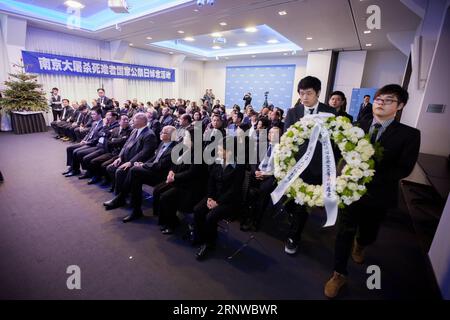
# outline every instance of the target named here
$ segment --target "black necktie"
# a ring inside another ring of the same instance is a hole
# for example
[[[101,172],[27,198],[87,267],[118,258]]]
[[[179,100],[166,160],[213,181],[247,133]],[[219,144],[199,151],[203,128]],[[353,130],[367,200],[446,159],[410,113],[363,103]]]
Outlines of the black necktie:
[[[309,109],[309,114],[312,115],[314,111],[314,109]]]
[[[374,125],[374,129],[371,136],[370,141],[373,145],[376,142],[378,133],[380,128],[382,127],[382,125],[378,123],[375,123]]]

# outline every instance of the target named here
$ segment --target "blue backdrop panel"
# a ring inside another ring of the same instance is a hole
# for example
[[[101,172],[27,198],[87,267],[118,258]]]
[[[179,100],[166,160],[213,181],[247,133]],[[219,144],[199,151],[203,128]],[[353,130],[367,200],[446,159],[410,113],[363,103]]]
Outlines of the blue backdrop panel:
[[[364,97],[366,95],[370,95],[370,102],[373,103],[373,99],[375,94],[377,90],[377,88],[354,88],[352,91],[352,95],[351,99],[350,106],[348,109],[348,114],[352,115],[355,121],[356,121],[359,111],[361,103],[363,103]]]
[[[291,107],[292,101],[292,95],[295,73],[295,65],[262,65],[258,66],[231,66],[226,68],[226,80],[225,103],[226,107],[232,107],[235,103],[242,107],[244,104],[243,97],[247,92],[251,92],[253,99],[251,103],[255,110],[260,110],[265,98],[264,93],[268,90],[268,103],[280,108],[287,109]]]

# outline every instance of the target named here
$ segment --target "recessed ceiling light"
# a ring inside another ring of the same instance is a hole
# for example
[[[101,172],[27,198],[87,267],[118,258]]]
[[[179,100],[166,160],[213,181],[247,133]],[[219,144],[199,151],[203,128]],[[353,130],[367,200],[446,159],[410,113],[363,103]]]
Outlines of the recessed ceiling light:
[[[225,22],[220,22],[219,24],[222,26],[226,26],[228,24]]]
[[[365,29],[364,34],[370,34],[371,32],[371,30],[366,30]]]
[[[267,43],[271,44],[275,44],[280,42],[276,39],[271,39],[267,41]]]
[[[306,40],[312,40],[314,38],[310,37],[307,37]]]
[[[318,50],[323,50],[325,48],[319,47]]]
[[[169,52],[170,55],[171,53],[171,55],[175,53],[171,52]]]
[[[369,43],[364,46],[368,47],[371,47],[372,45],[373,44]]]
[[[181,30],[176,31],[180,34],[184,34],[185,32],[182,30]]]
[[[222,34],[218,32],[215,32],[210,35],[213,37],[222,37]]]
[[[283,53],[284,56],[285,54],[285,56],[289,54],[287,53]]]
[[[241,42],[237,44],[237,46],[242,47],[248,46],[247,45],[247,43],[243,42]]]
[[[254,58],[257,56],[255,55],[250,56],[253,58]]]
[[[129,46],[133,46],[134,44],[133,43],[129,43]]]
[[[221,47],[216,45],[211,47],[213,48],[212,49],[218,50],[222,48]]]
[[[153,38],[149,36],[150,37],[146,37],[147,40],[152,40]]]
[[[68,7],[76,9],[82,9],[86,6],[81,3],[77,1],[69,0],[67,1],[65,1],[64,4]]]
[[[227,60],[230,58],[226,57],[224,58]]]
[[[251,33],[257,32],[259,30],[255,27],[249,27],[244,29],[246,30],[244,31]]]
[[[287,14],[287,12],[283,10],[284,11],[280,11],[277,13],[281,16],[283,16]]]
[[[196,40],[192,37],[185,37],[184,40],[186,41],[188,41],[191,42]]]

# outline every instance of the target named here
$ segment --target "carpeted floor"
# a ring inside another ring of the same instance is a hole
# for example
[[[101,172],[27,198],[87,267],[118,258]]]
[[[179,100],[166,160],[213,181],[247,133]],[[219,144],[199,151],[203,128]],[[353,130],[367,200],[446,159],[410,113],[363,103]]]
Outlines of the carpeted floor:
[[[283,217],[267,218],[264,230],[256,235],[262,246],[254,242],[231,261],[225,258],[248,236],[233,224],[227,236],[221,235],[219,248],[209,260],[200,263],[194,259],[195,250],[182,240],[180,235],[165,236],[161,234],[149,208],[145,210],[146,217],[138,222],[125,224],[120,220],[130,209],[123,208],[106,212],[101,203],[110,199],[112,195],[97,185],[87,186],[85,181],[61,176],[65,168],[65,149],[69,144],[54,140],[50,132],[24,135],[0,132],[0,168],[6,180],[0,186],[0,299],[324,299],[323,286],[332,272],[334,228],[320,228],[321,216],[312,216],[307,226],[299,253],[292,258],[283,252]],[[426,256],[421,250],[407,215],[399,213],[390,216],[382,228],[378,242],[368,250],[365,266],[350,265],[350,279],[340,299],[358,299],[439,298]],[[369,290],[366,286],[366,267],[372,263],[381,267],[381,290]],[[66,284],[67,276],[66,270],[71,264],[81,267],[81,290],[68,290]]]

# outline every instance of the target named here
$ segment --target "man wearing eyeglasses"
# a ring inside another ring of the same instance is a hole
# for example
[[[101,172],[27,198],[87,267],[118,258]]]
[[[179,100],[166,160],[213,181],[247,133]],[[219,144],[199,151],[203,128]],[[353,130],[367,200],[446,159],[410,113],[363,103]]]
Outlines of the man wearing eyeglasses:
[[[375,159],[375,174],[372,181],[367,185],[367,192],[359,201],[355,202],[340,212],[337,225],[337,235],[335,245],[335,251],[334,272],[330,280],[326,283],[324,291],[325,295],[330,298],[337,296],[341,287],[346,283],[348,258],[351,256],[354,262],[360,264],[364,262],[364,254],[365,248],[376,240],[380,225],[388,209],[396,206],[398,184],[400,180],[408,176],[412,171],[417,160],[420,146],[420,131],[416,129],[400,123],[394,119],[397,112],[403,109],[408,100],[408,92],[398,85],[390,84],[379,89],[375,95],[373,106],[373,119],[362,118],[359,126],[369,135],[372,143],[379,144],[383,149],[382,159]]]

